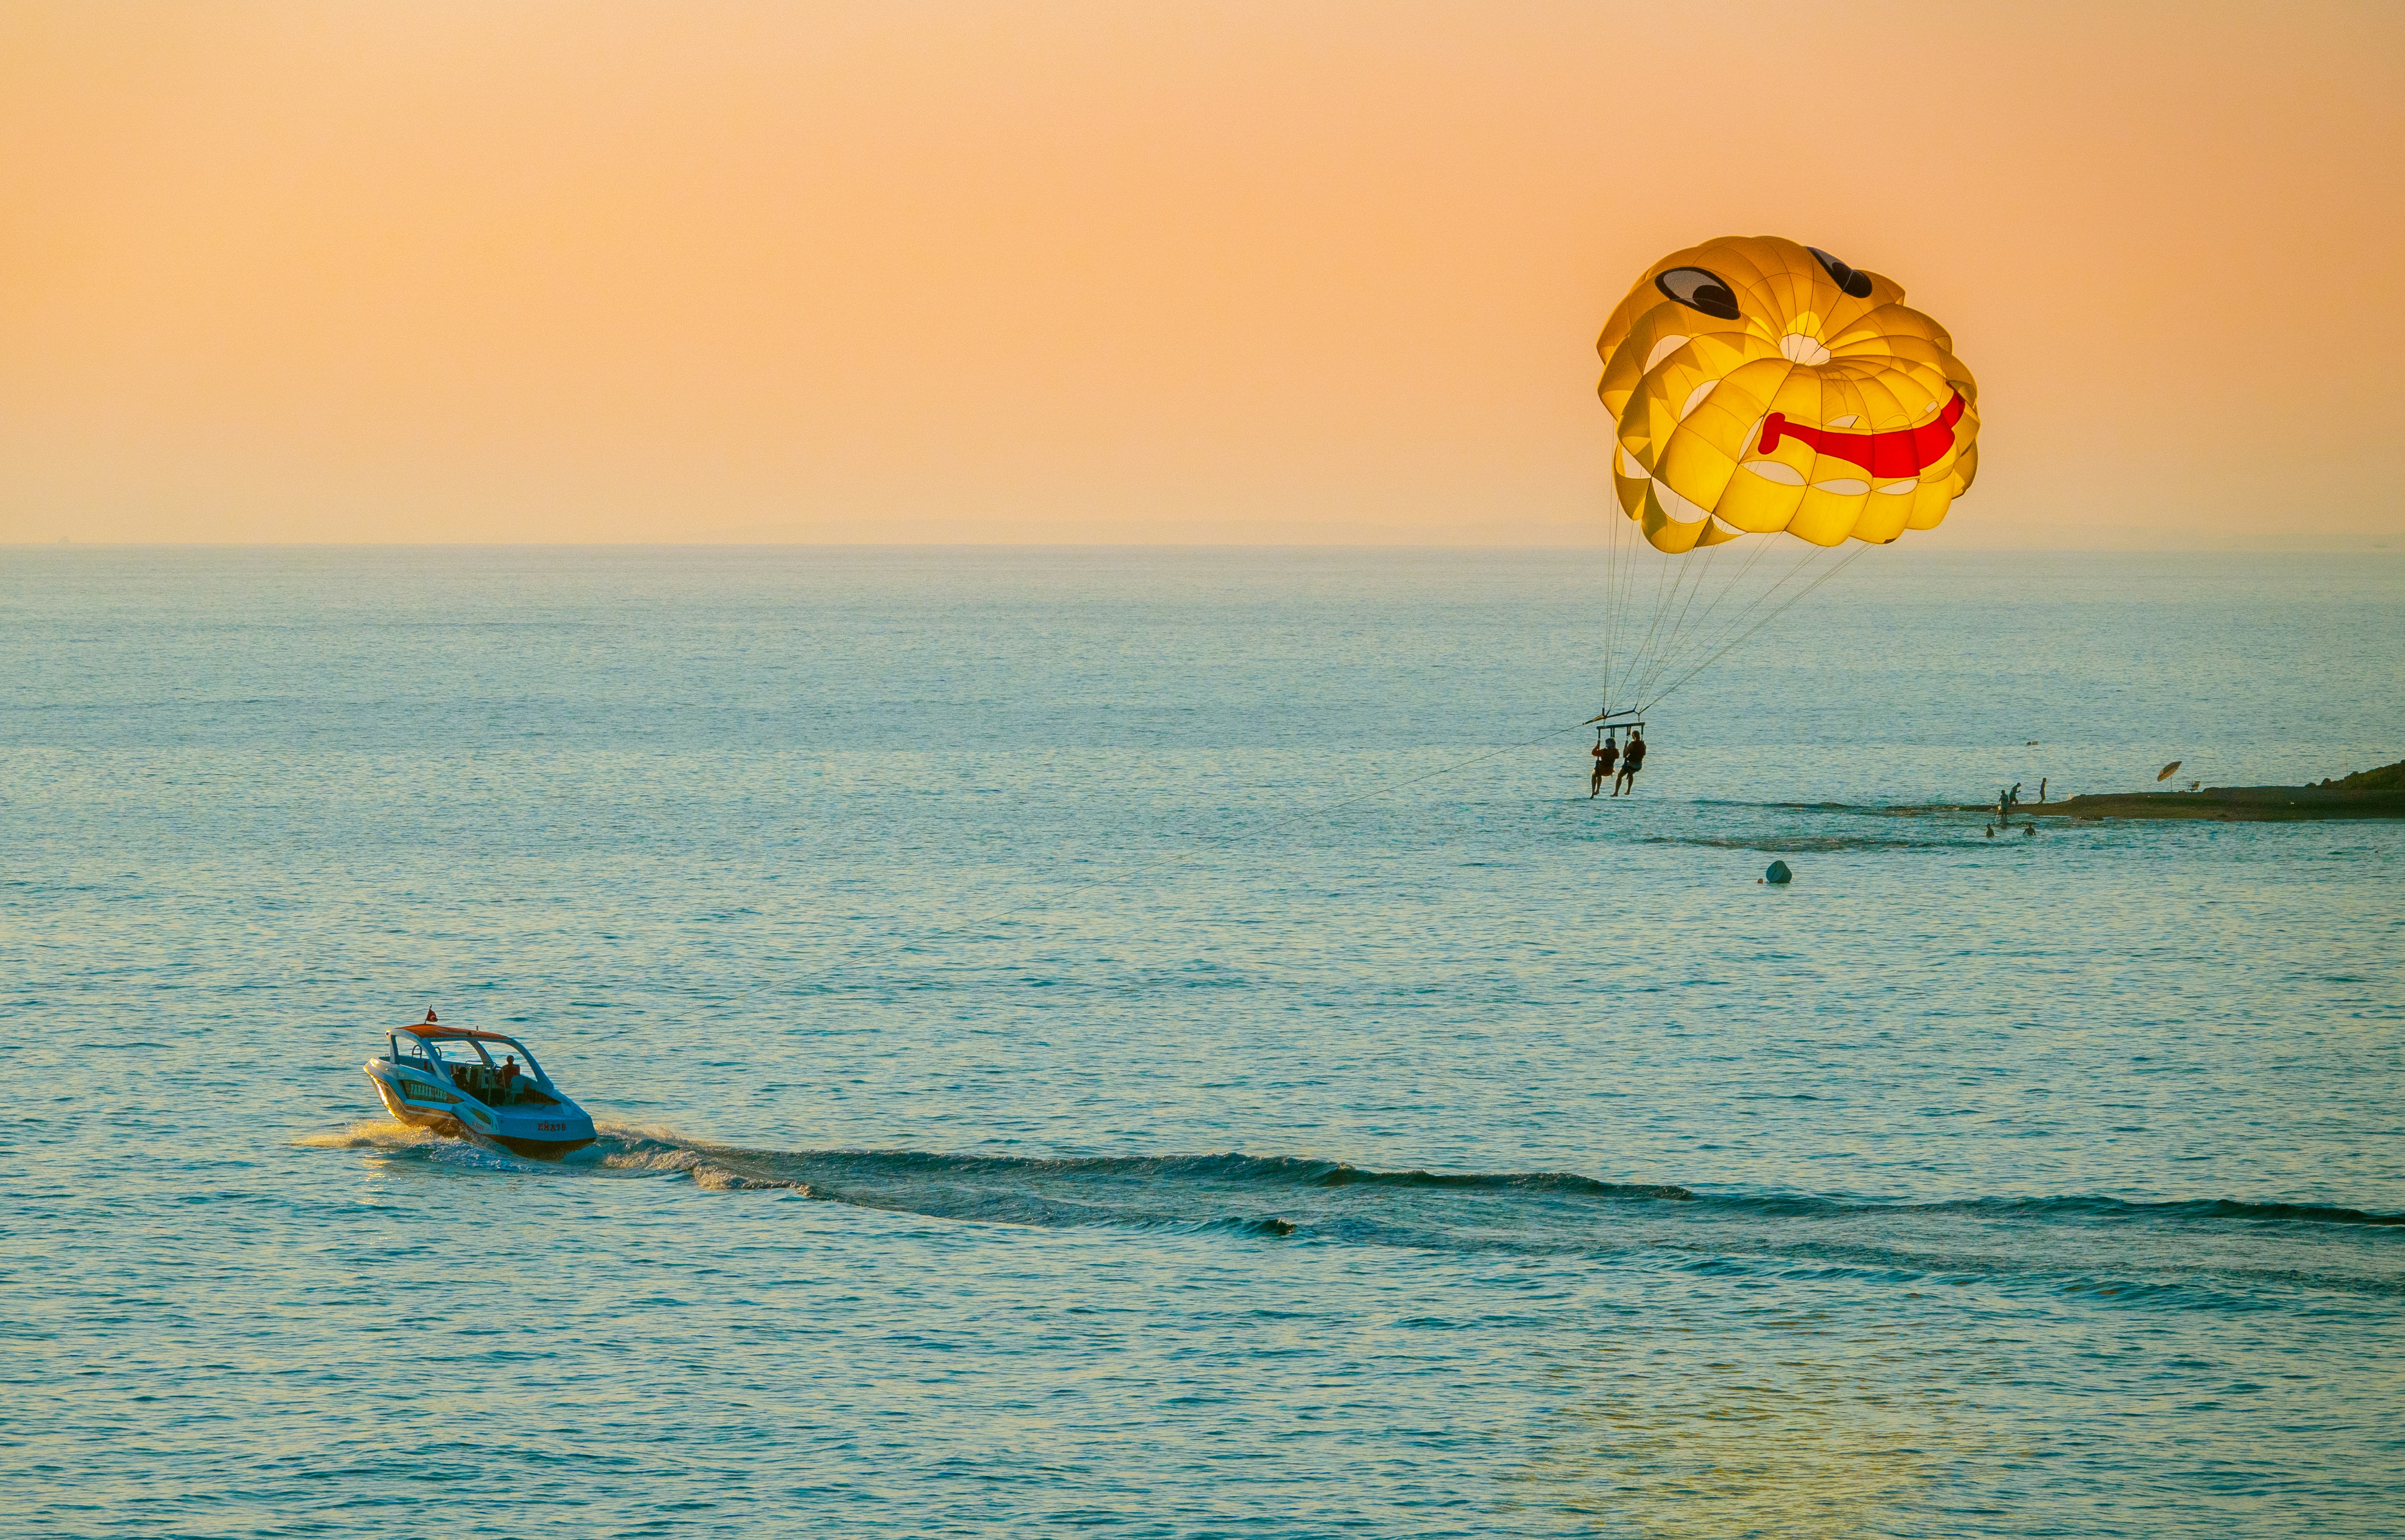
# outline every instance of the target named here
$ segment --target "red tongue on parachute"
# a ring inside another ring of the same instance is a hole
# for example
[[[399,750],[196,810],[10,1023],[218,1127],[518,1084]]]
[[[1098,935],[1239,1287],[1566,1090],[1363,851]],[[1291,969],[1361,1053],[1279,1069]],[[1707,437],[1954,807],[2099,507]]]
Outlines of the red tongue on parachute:
[[[1804,443],[1821,454],[1848,461],[1880,478],[1912,477],[1943,457],[1953,446],[1953,429],[1966,410],[1962,397],[1956,391],[1938,418],[1919,427],[1867,434],[1792,425],[1779,413],[1770,413],[1764,421],[1759,447],[1765,455],[1774,450],[1783,436]]]

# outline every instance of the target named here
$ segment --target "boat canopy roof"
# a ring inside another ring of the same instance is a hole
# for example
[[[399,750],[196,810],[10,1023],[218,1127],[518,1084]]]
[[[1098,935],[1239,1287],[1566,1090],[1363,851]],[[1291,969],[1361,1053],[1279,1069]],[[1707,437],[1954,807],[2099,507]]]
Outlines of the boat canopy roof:
[[[502,1033],[435,1025],[411,1024],[398,1029],[423,1040],[431,1041],[455,1040],[473,1040],[502,1043],[523,1047],[518,1040]]]

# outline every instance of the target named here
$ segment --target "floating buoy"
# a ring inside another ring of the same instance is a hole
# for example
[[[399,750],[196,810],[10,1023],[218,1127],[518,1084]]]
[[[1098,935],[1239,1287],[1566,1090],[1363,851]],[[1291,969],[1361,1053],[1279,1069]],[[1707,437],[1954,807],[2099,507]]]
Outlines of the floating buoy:
[[[1783,861],[1774,860],[1766,869],[1763,881],[1774,885],[1784,885],[1790,883],[1793,877],[1793,872]]]

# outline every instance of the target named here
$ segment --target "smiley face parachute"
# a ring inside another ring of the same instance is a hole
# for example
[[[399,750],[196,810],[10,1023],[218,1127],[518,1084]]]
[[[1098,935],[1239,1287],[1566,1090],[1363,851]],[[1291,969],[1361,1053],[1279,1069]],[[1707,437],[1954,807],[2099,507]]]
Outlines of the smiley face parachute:
[[[1596,344],[1605,365],[1597,392],[1617,425],[1611,467],[1622,518],[1610,520],[1602,721],[1640,714],[1869,549],[1936,525],[1976,474],[1977,386],[1937,322],[1903,303],[1902,286],[1817,249],[1778,237],[1723,237],[1669,255],[1645,272],[1612,314]]]

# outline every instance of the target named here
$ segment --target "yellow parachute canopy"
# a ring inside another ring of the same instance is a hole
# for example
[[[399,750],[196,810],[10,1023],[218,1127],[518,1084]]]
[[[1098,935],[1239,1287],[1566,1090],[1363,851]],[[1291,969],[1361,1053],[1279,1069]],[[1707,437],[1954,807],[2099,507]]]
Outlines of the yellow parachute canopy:
[[[1753,534],[1787,533],[1819,547],[1893,541],[1904,530],[1934,528],[1976,473],[1977,389],[1943,327],[1902,302],[1904,290],[1890,278],[1854,269],[1826,252],[1779,237],[1723,237],[1670,255],[1650,268],[1614,311],[1596,344],[1605,364],[1598,393],[1618,425],[1613,468],[1618,502],[1654,549],[1674,555]]]

